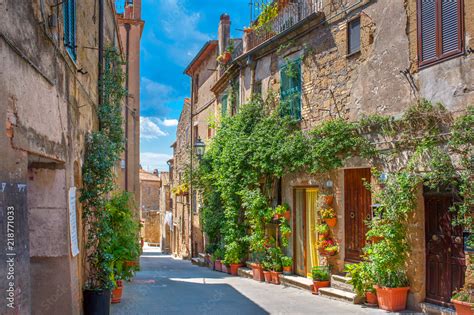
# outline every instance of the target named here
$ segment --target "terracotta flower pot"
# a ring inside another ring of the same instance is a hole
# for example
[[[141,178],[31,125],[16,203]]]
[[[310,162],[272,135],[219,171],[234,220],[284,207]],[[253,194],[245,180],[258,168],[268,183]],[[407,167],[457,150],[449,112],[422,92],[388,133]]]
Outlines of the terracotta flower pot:
[[[323,234],[319,234],[319,240],[324,240],[329,236],[329,232],[327,232]]]
[[[249,34],[253,32],[253,28],[252,28],[248,27],[250,28],[245,28],[244,31],[246,34]]]
[[[334,218],[324,219],[326,223],[329,227],[335,227],[337,223],[337,219],[336,217]]]
[[[379,307],[384,310],[390,311],[394,312],[399,311],[406,309],[407,298],[410,287],[392,288],[387,288],[383,287],[375,286]]]
[[[332,205],[334,198],[334,196],[332,195],[328,195],[324,196],[324,203],[329,206]]]
[[[283,214],[283,216],[287,221],[289,221],[291,217],[291,213],[289,210],[287,211]]]
[[[264,275],[262,266],[259,264],[253,264],[251,265],[253,274],[253,279],[257,281],[264,281]]]
[[[116,283],[116,288],[113,290],[112,291],[111,303],[115,304],[116,303],[120,303],[121,301],[123,290],[123,281],[121,280],[117,280]]]
[[[474,313],[474,312],[472,309],[474,306],[474,304],[473,303],[463,302],[464,301],[451,300],[451,301],[454,305],[456,310],[456,314],[459,315],[473,315]]]
[[[125,261],[125,266],[129,267],[138,266],[139,262],[138,264],[138,261]]]
[[[330,281],[313,281],[313,286],[312,293],[316,295],[319,291],[319,288],[328,287],[330,286]]]
[[[284,266],[283,269],[283,274],[286,275],[291,275],[292,273],[292,267],[290,266]]]
[[[231,265],[227,264],[222,263],[221,266],[222,264],[222,272],[230,274],[231,273],[230,266]]]
[[[222,265],[221,260],[216,260],[214,264],[215,270],[221,272],[222,272]]]
[[[376,243],[377,243],[384,239],[384,237],[382,236],[372,236],[371,238],[370,236],[370,241],[375,244]]]
[[[281,272],[273,271],[269,272],[271,273],[271,282],[276,285],[279,285],[280,283],[280,276]]]
[[[270,271],[263,270],[265,271],[263,271],[265,282],[267,283],[271,283],[272,281],[272,276]]]
[[[367,292],[365,293],[366,297],[367,304],[373,305],[377,305],[378,303],[377,299],[377,295],[375,293],[371,292]]]
[[[232,56],[230,52],[227,51],[223,53],[223,57],[222,59],[224,63],[228,63],[231,60]]]
[[[237,276],[238,274],[238,269],[244,265],[240,264],[230,264],[230,274],[234,276]]]

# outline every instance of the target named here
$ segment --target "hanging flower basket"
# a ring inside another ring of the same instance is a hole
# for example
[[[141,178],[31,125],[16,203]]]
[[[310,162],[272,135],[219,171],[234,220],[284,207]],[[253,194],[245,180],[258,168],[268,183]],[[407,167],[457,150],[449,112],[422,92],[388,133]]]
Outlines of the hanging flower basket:
[[[324,219],[326,223],[329,227],[335,227],[337,224],[337,218],[335,217],[336,218],[332,218]]]

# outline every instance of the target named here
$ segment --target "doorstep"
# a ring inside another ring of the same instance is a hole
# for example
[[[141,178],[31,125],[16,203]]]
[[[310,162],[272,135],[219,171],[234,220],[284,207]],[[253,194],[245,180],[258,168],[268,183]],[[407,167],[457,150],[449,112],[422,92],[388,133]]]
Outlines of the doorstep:
[[[280,280],[283,285],[291,286],[294,287],[307,290],[312,291],[313,284],[312,280],[301,276],[293,275],[287,275],[281,274],[280,276]]]
[[[425,302],[421,302],[423,303],[420,303],[420,307],[425,314],[442,315],[456,315],[456,313],[454,309],[449,308]]]
[[[246,267],[240,267],[238,270],[238,276],[245,278],[248,278],[253,279],[253,273],[251,269]]]

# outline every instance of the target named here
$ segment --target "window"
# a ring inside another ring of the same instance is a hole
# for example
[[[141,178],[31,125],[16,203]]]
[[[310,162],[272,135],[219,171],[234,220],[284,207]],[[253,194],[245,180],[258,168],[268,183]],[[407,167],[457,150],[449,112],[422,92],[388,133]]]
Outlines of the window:
[[[289,116],[297,120],[301,120],[301,59],[298,58],[297,60],[291,61],[282,67],[280,73],[281,73],[280,102],[280,114],[283,116]]]
[[[229,94],[229,95],[233,96],[231,98],[231,115],[233,116],[238,113],[238,111],[240,104],[240,83],[239,78],[235,78],[231,83]]]
[[[76,0],[65,0],[63,5],[64,25],[64,44],[66,49],[74,61],[77,58],[76,49]]]
[[[207,132],[208,130],[207,135],[208,139],[212,138],[212,129],[210,125],[208,125],[208,129]]]
[[[262,93],[262,81],[257,81],[256,83],[255,81],[254,90],[254,95],[260,95],[261,97]]]
[[[462,8],[463,0],[418,0],[418,51],[419,65],[422,66],[434,63],[446,58],[458,55],[463,53],[462,40],[463,42],[462,23]]]
[[[198,126],[194,126],[194,141],[198,141],[196,140],[199,139],[199,128]]]
[[[221,98],[221,114],[223,117],[226,116],[227,112],[227,108],[228,104],[227,103],[228,97],[227,95],[223,95]]]
[[[360,51],[360,18],[355,18],[357,19],[354,19],[348,23],[348,55],[351,55],[356,53]]]

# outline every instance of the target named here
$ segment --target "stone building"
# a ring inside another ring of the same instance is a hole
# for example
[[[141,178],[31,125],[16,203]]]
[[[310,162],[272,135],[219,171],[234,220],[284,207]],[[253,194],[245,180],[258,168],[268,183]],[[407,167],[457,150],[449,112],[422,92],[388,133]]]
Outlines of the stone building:
[[[160,200],[161,180],[157,171],[150,173],[141,169],[139,174],[140,180],[140,216],[144,226],[142,230],[142,236],[145,242],[152,243],[155,245],[159,244],[161,240],[161,223]]]
[[[173,152],[173,161],[170,169],[172,200],[172,223],[171,232],[172,244],[171,249],[174,256],[185,258],[191,258],[191,223],[191,215],[189,191],[189,173],[191,157],[191,100],[187,98],[184,101],[183,108],[181,112],[177,128],[176,141],[172,144]]]
[[[264,99],[271,96],[288,101],[288,112],[300,122],[301,130],[310,130],[321,121],[340,117],[354,122],[372,113],[399,118],[408,107],[421,98],[443,103],[451,113],[462,113],[474,100],[472,84],[474,77],[474,58],[472,54],[474,46],[474,1],[440,1],[402,0],[386,1],[354,0],[299,0],[288,2],[282,1],[285,5],[270,26],[268,31],[244,33],[242,54],[234,57],[211,88],[218,103],[214,111],[229,114],[237,113],[239,104],[245,104],[253,94],[261,94]],[[317,177],[309,174],[291,174],[282,178],[280,199],[290,205],[293,213],[290,224],[293,228],[287,252],[294,260],[293,270],[300,276],[308,277],[312,267],[326,261],[316,251],[311,221],[302,222],[315,215],[318,196],[322,193],[335,195],[333,206],[337,213],[338,224],[333,231],[340,245],[340,252],[329,261],[341,273],[345,264],[359,261],[367,229],[364,220],[372,216],[371,194],[364,188],[363,179],[372,179],[369,161],[353,158],[341,169]],[[429,280],[434,270],[429,268],[427,247],[433,232],[425,230],[426,220],[436,214],[432,194],[424,195],[420,187],[419,204],[409,226],[411,248],[409,277],[411,285],[408,306],[417,309],[427,306],[423,302],[447,306],[451,292],[438,292],[437,283]],[[436,270],[449,282],[448,291],[457,287],[464,281],[457,278],[465,269],[466,260],[461,249],[459,255]],[[289,76],[285,69],[294,66],[295,76]],[[443,214],[448,211],[449,203],[444,203]],[[439,21],[440,29],[435,26],[434,20]],[[229,105],[229,94],[234,101]],[[443,15],[449,19],[442,22]]]
[[[172,206],[171,191],[170,172],[160,172],[159,177],[161,182],[161,186],[159,192],[159,206],[161,227],[160,246],[163,253],[171,253],[171,241],[172,237],[171,233],[172,219],[172,211],[171,213]]]
[[[140,164],[139,160],[140,136],[140,125],[139,120],[140,114],[140,47],[141,37],[144,27],[144,22],[141,18],[141,0],[126,1],[124,0],[125,4],[124,12],[118,15],[119,33],[124,54],[125,67],[124,72],[126,76],[125,81],[125,86],[128,91],[123,112],[124,118],[125,142],[125,149],[121,166],[120,179],[120,183],[123,190],[128,191],[134,194],[135,200],[140,200],[139,176]]]
[[[194,153],[194,144],[200,140],[207,144],[215,133],[216,125],[223,113],[218,106],[218,102],[216,96],[212,91],[213,87],[225,71],[225,65],[217,61],[218,57],[223,55],[227,51],[232,55],[237,56],[241,51],[242,47],[242,43],[241,39],[231,39],[231,23],[230,16],[226,14],[222,14],[218,26],[218,39],[207,41],[185,70],[185,72],[191,79],[191,105],[192,109],[191,118],[191,140],[189,149],[191,153],[190,162],[190,170],[194,169],[199,162]],[[196,191],[191,188],[190,192],[191,196],[190,200],[192,211],[191,238],[190,242],[192,243],[191,253],[192,257],[196,257],[205,251],[205,238],[201,227],[199,215],[200,205],[200,197]],[[227,98],[227,94],[219,96],[223,99]]]
[[[81,187],[81,171],[87,134],[98,128],[97,114],[98,102],[98,32],[99,26],[98,1],[55,1],[51,0],[31,1],[17,1],[7,0],[0,3],[0,8],[4,13],[0,22],[0,130],[0,144],[2,159],[0,170],[0,199],[1,243],[0,289],[2,293],[1,314],[29,314],[33,312],[47,314],[81,314],[82,289],[84,276],[82,228],[81,223],[82,211],[76,194]],[[104,4],[104,47],[114,46],[121,50],[114,2],[106,0]],[[4,281],[8,274],[12,275],[11,281]],[[77,243],[79,254],[72,251]],[[12,262],[7,264],[7,260],[13,257]]]

